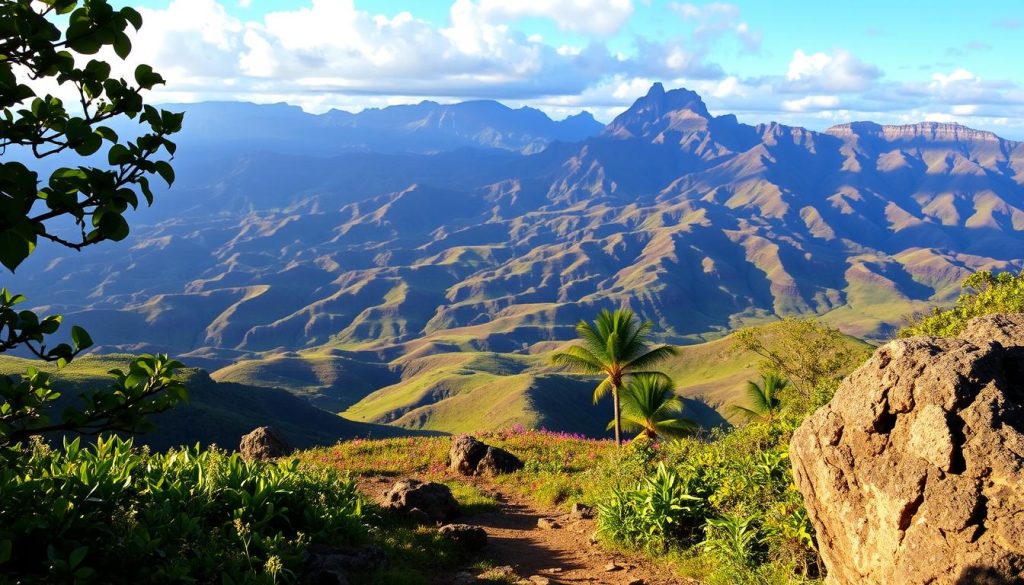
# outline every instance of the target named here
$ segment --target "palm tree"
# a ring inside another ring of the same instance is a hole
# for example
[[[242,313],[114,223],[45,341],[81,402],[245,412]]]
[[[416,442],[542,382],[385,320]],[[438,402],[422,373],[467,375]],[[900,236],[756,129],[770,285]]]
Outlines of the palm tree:
[[[675,349],[669,346],[663,346],[652,349],[647,346],[646,337],[652,326],[650,320],[638,323],[633,312],[627,309],[612,311],[605,309],[600,312],[593,325],[581,320],[575,329],[583,345],[575,345],[553,355],[552,362],[559,365],[567,366],[580,373],[605,375],[605,379],[595,388],[593,399],[595,404],[605,395],[610,392],[613,398],[614,422],[616,444],[621,446],[621,421],[619,399],[619,392],[625,376],[645,373],[669,379],[664,373],[646,371],[654,364],[676,353]]]
[[[661,376],[646,374],[632,376],[622,391],[622,428],[628,431],[636,431],[649,438],[675,438],[691,434],[697,430],[698,426],[695,422],[680,417],[684,407],[683,401],[674,393],[671,383]],[[615,423],[611,421],[609,428]]]
[[[731,410],[746,417],[751,420],[771,420],[781,411],[781,400],[778,395],[788,386],[788,381],[774,373],[762,374],[762,384],[752,381],[748,381],[746,391],[751,404],[750,408],[737,405],[732,405]]]

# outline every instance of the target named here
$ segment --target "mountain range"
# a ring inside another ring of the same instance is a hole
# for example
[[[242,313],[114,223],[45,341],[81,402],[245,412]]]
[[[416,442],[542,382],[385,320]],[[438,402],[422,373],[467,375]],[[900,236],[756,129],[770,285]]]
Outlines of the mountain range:
[[[494,102],[398,106],[352,114],[335,111],[313,116],[290,106],[221,103],[189,105],[176,161],[179,181],[152,209],[138,213],[129,242],[73,254],[45,249],[7,285],[90,330],[103,351],[167,351],[230,380],[245,363],[246,380],[281,377],[271,365],[306,355],[328,356],[356,378],[349,396],[320,404],[376,423],[458,395],[458,390],[390,399],[388,409],[362,401],[375,390],[399,384],[400,361],[461,352],[514,352],[528,360],[573,337],[572,324],[602,308],[627,305],[654,322],[659,341],[685,344],[717,339],[736,327],[791,315],[815,316],[869,341],[886,339],[907,314],[955,299],[964,276],[980,269],[1024,269],[1024,144],[958,125],[928,122],[893,127],[859,121],[818,132],[774,123],[746,125],[731,115],[713,116],[697,93],[657,85],[605,127],[586,113],[557,123],[537,110],[508,108]],[[301,394],[317,395],[320,382],[292,383],[281,384]]]

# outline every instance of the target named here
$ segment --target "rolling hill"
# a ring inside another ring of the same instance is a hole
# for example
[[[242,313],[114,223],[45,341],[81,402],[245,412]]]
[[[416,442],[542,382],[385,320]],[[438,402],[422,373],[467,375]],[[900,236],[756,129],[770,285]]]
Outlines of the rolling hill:
[[[135,443],[161,450],[174,446],[195,444],[216,445],[230,449],[236,448],[242,435],[259,426],[269,425],[280,429],[291,443],[298,448],[333,444],[340,440],[362,437],[378,438],[406,435],[410,432],[394,427],[351,421],[315,407],[305,400],[281,389],[214,381],[204,370],[190,369],[181,374],[190,392],[190,402],[151,417],[156,426],[154,431],[136,435]],[[54,375],[55,385],[64,395],[60,400],[72,400],[78,387],[109,385],[107,371],[114,368],[125,368],[130,356],[113,354],[100,356],[92,355],[80,357],[58,372],[52,364],[8,356],[0,356],[0,375],[18,375],[31,366]]]
[[[543,417],[565,412],[560,397],[582,395],[586,385],[540,369],[536,360],[551,345],[573,337],[572,324],[604,307],[629,306],[654,322],[659,341],[687,344],[718,339],[736,327],[793,315],[816,316],[859,338],[885,340],[908,313],[953,300],[965,275],[980,269],[1024,268],[1024,144],[958,125],[927,122],[897,127],[857,121],[820,132],[773,123],[746,125],[730,115],[713,115],[698,94],[656,85],[602,130],[588,116],[556,123],[538,112],[479,102],[448,106],[426,103],[352,115],[336,112],[315,117],[285,106],[206,104],[191,106],[177,161],[179,184],[152,209],[139,214],[128,242],[67,256],[47,248],[5,285],[90,330],[104,352],[164,351],[208,369],[221,380],[287,388],[320,406],[358,418],[413,428],[464,429],[482,418],[548,424]],[[700,385],[688,372],[701,370],[713,352],[678,370],[683,386]],[[560,426],[594,429],[604,417],[559,422]],[[713,404],[731,381],[697,391]],[[515,374],[482,365],[496,360]],[[494,405],[489,415],[472,402]]]

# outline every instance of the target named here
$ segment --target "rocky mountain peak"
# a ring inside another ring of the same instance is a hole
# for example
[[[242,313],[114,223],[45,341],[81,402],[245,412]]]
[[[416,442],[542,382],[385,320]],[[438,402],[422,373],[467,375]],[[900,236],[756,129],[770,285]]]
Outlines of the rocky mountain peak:
[[[663,140],[663,134],[667,131],[690,133],[706,129],[712,117],[700,96],[695,92],[682,88],[666,91],[660,82],[652,85],[647,94],[635,101],[631,107],[614,119],[605,130],[606,135],[625,138],[634,137]]]

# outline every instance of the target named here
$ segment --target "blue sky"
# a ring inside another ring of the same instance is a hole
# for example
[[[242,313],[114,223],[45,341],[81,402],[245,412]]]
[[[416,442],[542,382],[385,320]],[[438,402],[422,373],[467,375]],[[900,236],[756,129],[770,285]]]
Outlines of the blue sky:
[[[155,65],[170,82],[157,98],[166,101],[233,100],[294,103],[314,112],[335,108],[351,110],[432,99],[443,102],[493,97],[514,106],[531,105],[560,118],[586,108],[605,121],[624,109],[655,81],[698,90],[714,113],[732,112],[748,123],[772,120],[818,128],[859,118],[897,124],[925,119],[960,122],[1014,138],[1024,138],[1024,2],[1003,0],[968,3],[949,1],[832,1],[762,0],[713,3],[653,0],[146,0],[140,3],[146,23],[136,39],[136,58]]]

